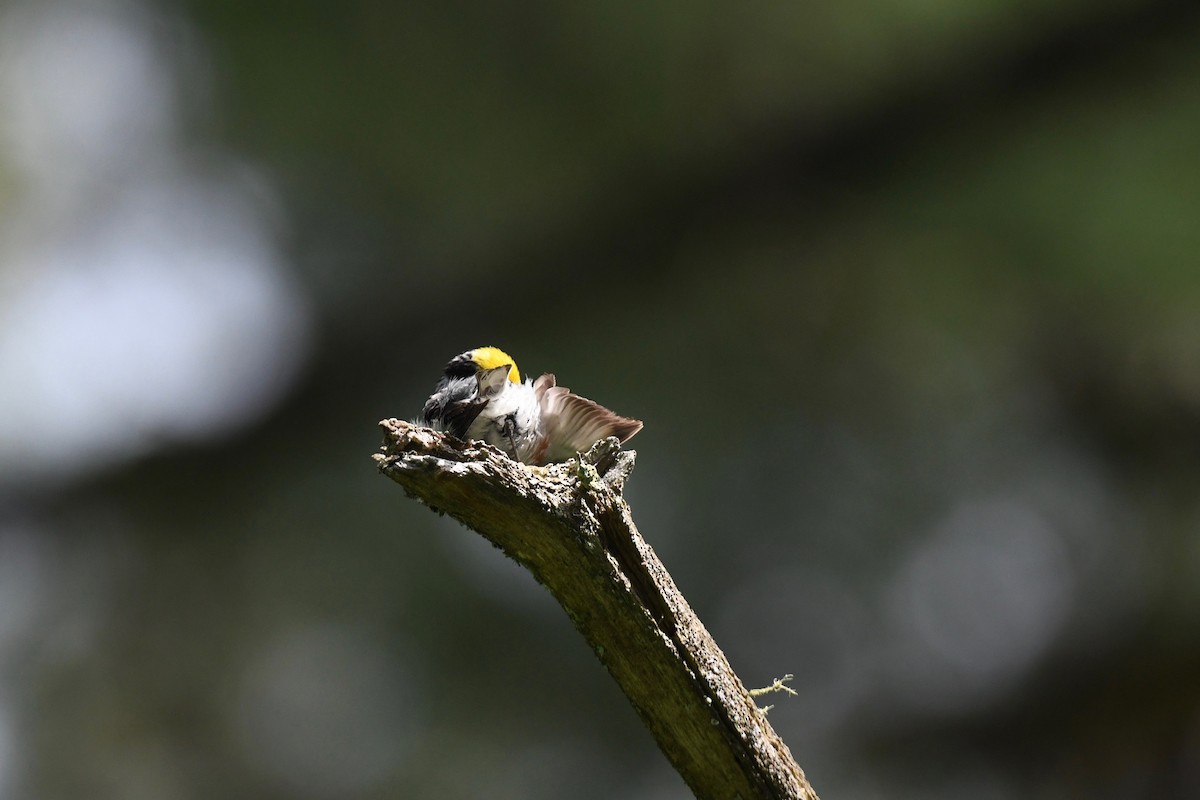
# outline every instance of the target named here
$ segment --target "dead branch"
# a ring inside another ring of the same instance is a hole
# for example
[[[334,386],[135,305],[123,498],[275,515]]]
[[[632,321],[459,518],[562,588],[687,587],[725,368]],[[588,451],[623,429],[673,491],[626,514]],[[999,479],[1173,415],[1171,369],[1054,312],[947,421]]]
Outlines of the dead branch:
[[[394,418],[380,422],[386,436],[382,454],[375,455],[380,471],[401,485],[411,497],[475,530],[528,570],[552,593],[630,701],[661,749],[699,799],[757,798],[819,800],[801,770],[636,527],[620,491],[633,466],[635,452],[621,451],[615,437],[601,442],[577,459],[540,468],[524,466],[482,442],[465,442]]]

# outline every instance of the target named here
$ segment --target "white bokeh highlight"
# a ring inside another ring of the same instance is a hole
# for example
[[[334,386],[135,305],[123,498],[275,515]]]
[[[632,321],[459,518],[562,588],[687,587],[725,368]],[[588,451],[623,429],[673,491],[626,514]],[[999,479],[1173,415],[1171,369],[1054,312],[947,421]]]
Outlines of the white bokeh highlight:
[[[901,697],[929,711],[952,711],[997,699],[1024,679],[1060,636],[1073,609],[1078,581],[1067,544],[1060,533],[1040,512],[1017,497],[997,498],[981,502],[965,503],[951,511],[927,540],[916,545],[891,582],[888,606],[898,638],[887,662],[892,665],[893,678],[903,686]]]
[[[164,28],[133,4],[22,4],[0,12],[0,176],[0,189],[0,329],[0,479],[23,480],[90,469],[182,440],[199,440],[233,430],[259,417],[281,397],[303,362],[309,327],[308,307],[282,256],[277,210],[267,181],[249,166],[225,154],[201,150],[182,141],[178,117],[188,85],[152,32]]]

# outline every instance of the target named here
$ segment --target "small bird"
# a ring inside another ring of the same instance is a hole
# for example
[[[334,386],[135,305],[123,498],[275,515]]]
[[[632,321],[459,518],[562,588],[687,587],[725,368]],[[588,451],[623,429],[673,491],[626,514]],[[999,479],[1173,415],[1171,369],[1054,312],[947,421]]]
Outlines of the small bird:
[[[522,382],[515,360],[497,347],[482,347],[464,352],[451,360],[424,407],[421,419],[425,424],[464,439],[482,440],[500,449],[513,459],[531,465],[541,465],[568,459],[606,437],[615,436],[623,443],[642,429],[643,422],[623,417],[556,384],[555,376],[549,373]]]

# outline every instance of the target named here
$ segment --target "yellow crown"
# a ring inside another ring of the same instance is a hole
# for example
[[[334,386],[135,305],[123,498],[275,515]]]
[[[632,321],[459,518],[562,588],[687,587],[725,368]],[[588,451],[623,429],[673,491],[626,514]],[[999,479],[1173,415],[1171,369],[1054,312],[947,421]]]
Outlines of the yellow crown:
[[[520,383],[520,374],[514,360],[508,354],[496,347],[482,347],[471,351],[471,359],[482,369],[487,370],[506,365],[511,366],[508,375],[510,381],[514,383]]]

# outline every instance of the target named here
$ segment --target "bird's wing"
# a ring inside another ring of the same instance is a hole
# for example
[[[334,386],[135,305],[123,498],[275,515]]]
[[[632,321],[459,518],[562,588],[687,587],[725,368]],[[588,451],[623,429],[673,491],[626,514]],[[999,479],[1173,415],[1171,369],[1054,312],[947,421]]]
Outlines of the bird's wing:
[[[475,378],[458,378],[450,379],[444,377],[424,405],[422,416],[423,423],[436,429],[447,431],[459,438],[465,438],[467,430],[487,402],[477,398],[477,382]]]
[[[588,449],[596,442],[609,436],[615,436],[624,443],[642,429],[643,422],[621,416],[590,400],[575,394],[565,387],[557,386],[554,375],[545,373],[534,384],[535,395],[540,403],[542,424],[546,441],[546,450],[538,462],[545,463],[566,459]]]
[[[511,363],[496,367],[482,370],[477,375],[478,386],[477,393],[478,397],[483,400],[488,400],[497,395],[507,386],[509,372],[512,367]]]

